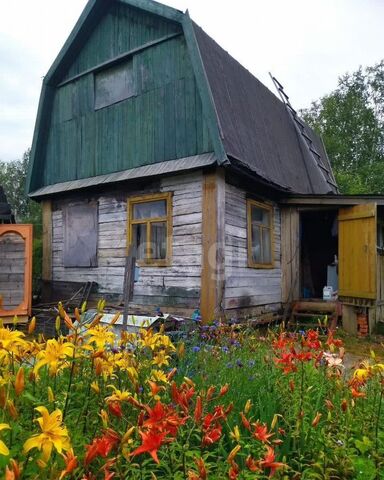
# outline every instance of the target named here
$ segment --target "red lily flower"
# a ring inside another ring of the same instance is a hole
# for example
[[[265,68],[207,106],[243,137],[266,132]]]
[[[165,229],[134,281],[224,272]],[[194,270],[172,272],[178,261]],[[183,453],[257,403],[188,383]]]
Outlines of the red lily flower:
[[[253,472],[260,472],[259,463],[259,462],[255,460],[249,455],[246,460],[246,465],[249,470]]]
[[[199,480],[206,480],[207,478],[207,472],[204,460],[201,458],[196,458],[195,461],[196,464],[198,469],[199,476]]]
[[[153,430],[160,432],[164,432],[173,436],[176,436],[179,426],[185,423],[188,417],[182,418],[177,415],[172,407],[163,405],[159,400],[152,409],[147,406],[145,407],[149,415],[149,418],[143,421],[142,426],[145,428]]]
[[[240,412],[241,417],[243,426],[248,430],[251,431],[251,425],[249,421],[245,416],[243,412]]]
[[[239,466],[236,462],[232,461],[231,464],[228,474],[229,479],[231,480],[235,480],[237,479],[240,472],[240,470]]]
[[[115,432],[111,428],[105,431],[102,437],[97,438],[93,440],[92,444],[86,446],[87,451],[84,462],[86,466],[93,461],[93,459],[99,456],[106,458],[111,451],[115,448],[120,441],[120,436]]]
[[[269,477],[272,477],[277,469],[282,468],[286,466],[286,464],[279,462],[275,462],[275,454],[273,448],[269,446],[267,446],[267,452],[264,458],[264,459],[259,462],[260,467],[265,469],[270,468],[270,472]]]
[[[268,439],[274,435],[275,434],[271,433],[268,433],[268,429],[266,424],[262,424],[259,422],[252,424],[254,427],[253,437],[264,443],[270,443]]]
[[[156,463],[160,463],[157,454],[158,449],[160,448],[164,441],[166,433],[157,433],[150,431],[147,433],[140,431],[139,432],[142,439],[142,445],[135,450],[131,453],[132,456],[136,456],[142,453],[148,452]]]
[[[66,476],[67,475],[72,473],[78,465],[78,460],[76,456],[74,455],[73,450],[69,450],[66,454],[64,453],[63,452],[63,457],[65,462],[66,468],[62,472],[60,476],[60,480]]]
[[[222,426],[218,424],[218,425],[208,430],[204,435],[202,441],[202,443],[204,446],[212,444],[219,440],[221,436],[222,430]]]
[[[108,403],[108,408],[110,413],[115,416],[119,418],[121,418],[123,414],[122,413],[120,402],[116,401],[113,401]]]

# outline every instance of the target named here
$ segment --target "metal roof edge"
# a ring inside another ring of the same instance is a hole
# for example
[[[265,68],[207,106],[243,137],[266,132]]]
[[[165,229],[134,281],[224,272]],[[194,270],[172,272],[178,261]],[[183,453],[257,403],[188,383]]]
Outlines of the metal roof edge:
[[[38,199],[42,197],[47,196],[104,185],[112,184],[135,179],[155,176],[176,173],[210,166],[218,162],[216,156],[213,152],[172,160],[162,162],[138,167],[131,169],[87,178],[68,181],[42,187],[35,191],[28,194],[30,198]]]
[[[280,205],[293,206],[313,206],[317,205],[330,206],[350,206],[369,203],[375,203],[378,205],[384,205],[384,195],[376,195],[366,194],[354,195],[332,194],[288,194],[280,200]]]

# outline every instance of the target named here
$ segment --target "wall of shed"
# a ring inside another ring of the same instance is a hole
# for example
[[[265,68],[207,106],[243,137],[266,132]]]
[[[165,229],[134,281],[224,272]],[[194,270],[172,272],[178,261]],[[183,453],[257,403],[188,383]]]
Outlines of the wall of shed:
[[[98,204],[98,266],[94,268],[65,268],[63,264],[63,207],[68,202],[74,203],[86,200],[70,198],[54,202],[52,216],[52,280],[85,282],[90,281],[98,282],[100,295],[112,295],[122,298],[125,260],[127,241],[127,197],[162,192],[173,192],[173,209],[172,264],[168,267],[140,267],[139,281],[135,282],[132,308],[152,313],[156,306],[163,307],[164,311],[181,311],[185,314],[199,307],[200,297],[202,242],[202,172],[167,177],[139,189],[121,189],[87,197],[87,200],[96,200]]]
[[[279,207],[274,206],[274,269],[257,269],[248,267],[247,248],[247,210],[246,205],[247,191],[227,183],[225,195],[225,294],[224,306],[228,315],[243,315],[249,313],[260,314],[277,310],[281,305],[281,218]]]
[[[60,182],[100,175],[164,161],[191,156],[213,150],[203,115],[201,101],[184,37],[180,35],[132,55],[134,81],[136,85],[136,95],[125,100],[98,110],[94,110],[94,75],[92,71],[55,89],[50,126],[47,133],[46,148],[41,158],[44,163],[42,178],[32,178],[32,189]],[[115,2],[110,7],[76,57],[62,81],[68,81],[73,77],[117,56],[170,34],[181,32],[181,26],[158,17]]]

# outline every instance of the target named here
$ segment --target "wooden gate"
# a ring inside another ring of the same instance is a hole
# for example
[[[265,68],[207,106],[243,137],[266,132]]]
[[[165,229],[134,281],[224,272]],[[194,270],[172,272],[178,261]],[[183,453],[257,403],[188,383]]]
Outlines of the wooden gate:
[[[32,262],[32,225],[10,224],[2,224],[0,229],[0,318],[6,320],[15,316],[22,317],[28,317],[31,313]]]
[[[377,224],[376,213],[377,209],[375,203],[369,203],[346,208],[340,208],[339,214],[339,296],[344,297],[375,299],[377,295],[376,274],[377,251],[376,247],[377,241]]]

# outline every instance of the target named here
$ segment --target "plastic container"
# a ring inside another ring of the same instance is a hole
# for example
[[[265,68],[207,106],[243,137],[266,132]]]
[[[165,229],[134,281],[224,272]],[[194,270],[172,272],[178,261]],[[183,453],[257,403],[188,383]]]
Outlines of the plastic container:
[[[325,286],[323,289],[323,300],[332,300],[333,298],[333,287],[331,286]]]

